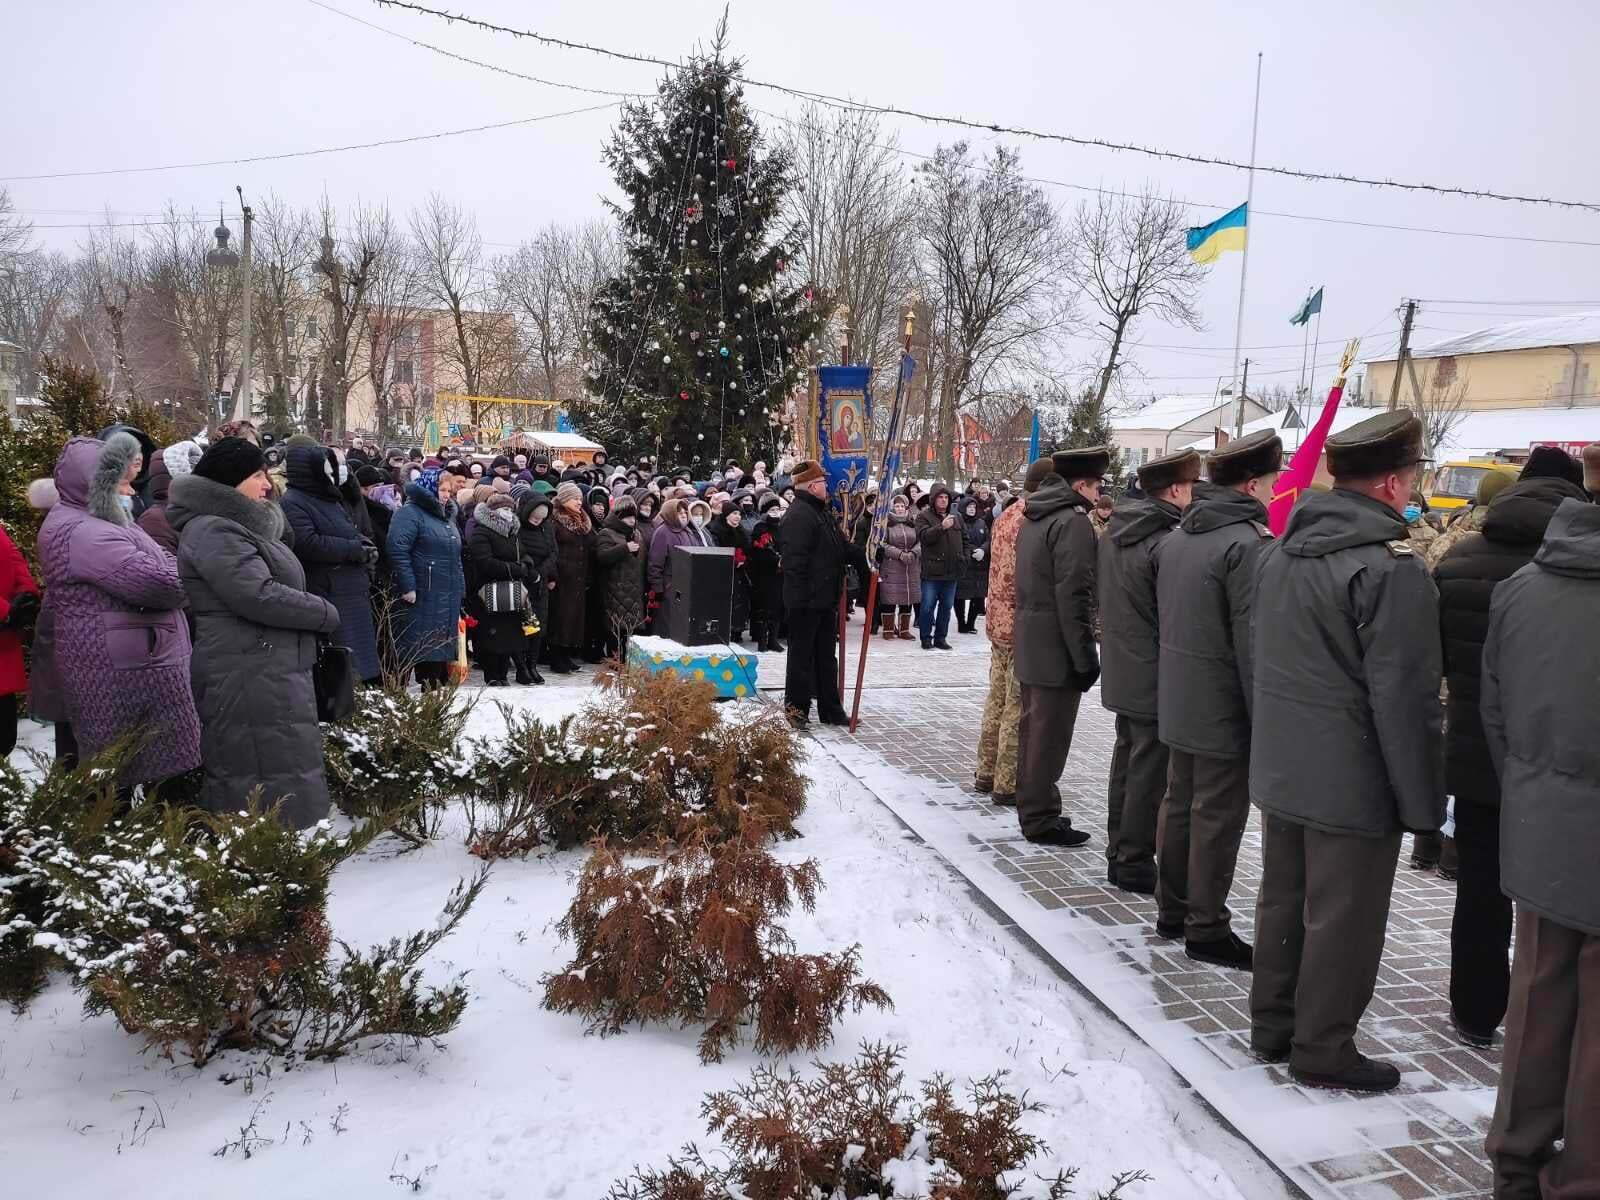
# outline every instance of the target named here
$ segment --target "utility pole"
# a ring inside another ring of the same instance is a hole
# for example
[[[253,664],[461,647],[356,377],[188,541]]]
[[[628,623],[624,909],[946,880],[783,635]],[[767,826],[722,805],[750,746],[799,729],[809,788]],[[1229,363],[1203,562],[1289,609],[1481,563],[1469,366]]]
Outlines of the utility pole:
[[[1404,300],[1401,335],[1388,404],[1388,409],[1393,410],[1397,408],[1401,374],[1407,364],[1409,353],[1409,345],[1416,308],[1416,300]]]
[[[248,419],[253,416],[252,393],[252,345],[253,307],[252,240],[253,212],[243,201],[242,187],[236,186],[243,214],[242,275],[242,299],[241,362],[238,380],[235,390],[235,419]]]
[[[1243,436],[1245,405],[1247,397],[1248,370],[1250,361],[1247,356],[1243,361],[1243,369],[1240,386],[1239,396],[1237,402],[1235,430],[1234,437],[1239,438]]]

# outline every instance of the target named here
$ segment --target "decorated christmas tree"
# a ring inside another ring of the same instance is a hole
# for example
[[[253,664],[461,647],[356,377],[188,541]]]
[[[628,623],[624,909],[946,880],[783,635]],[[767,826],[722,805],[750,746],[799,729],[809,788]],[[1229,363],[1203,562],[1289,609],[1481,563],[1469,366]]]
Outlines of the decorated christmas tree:
[[[739,61],[724,58],[725,26],[720,26],[710,52],[669,73],[653,102],[626,105],[605,155],[625,200],[612,206],[621,223],[626,266],[600,290],[591,315],[591,397],[573,407],[575,426],[616,453],[658,453],[664,466],[709,468],[730,459],[774,458],[784,400],[803,379],[807,345],[827,313],[811,285],[790,278],[791,232],[782,227],[782,201],[794,181],[787,153],[765,144],[742,99]]]

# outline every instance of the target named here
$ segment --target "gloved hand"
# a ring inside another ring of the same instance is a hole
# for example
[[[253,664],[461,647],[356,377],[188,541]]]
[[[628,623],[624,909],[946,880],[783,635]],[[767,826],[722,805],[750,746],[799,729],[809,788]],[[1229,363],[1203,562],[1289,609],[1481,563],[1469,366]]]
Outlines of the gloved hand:
[[[40,607],[40,599],[36,592],[21,592],[10,601],[10,608],[6,618],[0,625],[6,628],[23,629],[33,625],[37,618]]]
[[[364,561],[366,565],[371,566],[375,565],[379,562],[380,556],[380,552],[378,546],[371,541],[363,540],[363,549]]]
[[[981,561],[984,556],[984,549],[978,548],[973,550],[972,557],[975,561]]]

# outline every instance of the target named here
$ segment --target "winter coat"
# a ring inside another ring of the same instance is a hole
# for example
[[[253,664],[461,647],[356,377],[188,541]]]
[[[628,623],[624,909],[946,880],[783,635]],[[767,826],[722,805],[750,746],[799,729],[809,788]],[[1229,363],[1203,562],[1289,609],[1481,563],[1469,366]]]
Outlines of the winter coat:
[[[176,561],[139,527],[118,501],[118,486],[128,466],[143,452],[133,436],[115,433],[109,442],[83,437],[70,439],[53,470],[59,500],[44,519],[36,546],[53,621],[53,668],[60,687],[60,705],[86,759],[129,734],[146,738],[120,777],[122,783],[152,782],[188,772],[200,763],[200,730],[190,683],[191,638],[182,610],[186,597]]]
[[[370,544],[351,519],[343,497],[324,469],[332,453],[320,447],[290,446],[287,458],[287,489],[280,503],[293,535],[293,548],[305,571],[305,589],[333,603],[342,617],[333,641],[352,650],[357,679],[375,681],[381,675],[371,597],[366,547]]]
[[[586,509],[575,517],[556,507],[550,518],[557,546],[557,571],[558,585],[552,595],[547,633],[551,644],[566,647],[583,647],[587,641],[588,589],[590,585],[594,538],[593,523]]]
[[[989,586],[991,525],[985,516],[985,506],[979,501],[977,515],[970,519],[965,516],[966,501],[962,502],[962,512],[958,516],[958,527],[962,536],[962,552],[963,570],[957,587],[956,600],[980,600],[987,596]]]
[[[1096,570],[1094,537],[1087,518],[1088,503],[1064,478],[1051,474],[1028,499],[1016,548],[1016,601],[1013,633],[1015,672],[1019,684],[1089,691],[1100,674],[1100,667],[1092,629]],[[924,566],[929,545],[924,540]]]
[[[923,581],[944,582],[960,580],[964,572],[962,552],[963,538],[959,517],[955,519],[952,528],[945,529],[942,523],[944,518],[935,513],[935,501],[940,494],[949,495],[949,490],[942,485],[933,487],[927,506],[917,516],[917,529],[922,548],[921,577]],[[956,517],[953,505],[945,516]]]
[[[1159,629],[1159,738],[1172,749],[1226,759],[1250,754],[1252,683],[1250,624],[1256,565],[1262,548],[1271,539],[1266,508],[1257,499],[1232,489],[1213,488],[1185,511],[1176,529],[1164,538],[1156,552],[1156,606]]]
[[[378,499],[363,498],[368,520],[372,531],[371,538],[379,550],[379,557],[372,581],[373,591],[389,591],[393,579],[387,549],[388,536],[395,510]]]
[[[473,633],[474,649],[480,653],[515,655],[526,649],[525,612],[521,610],[490,612],[478,593],[487,585],[501,581],[520,582],[531,592],[532,566],[523,559],[515,511],[509,508],[491,509],[485,504],[478,504],[474,513],[475,527],[465,546],[467,612],[477,623]]]
[[[292,535],[282,511],[272,501],[251,501],[231,487],[190,474],[172,481],[168,513],[180,536],[179,562],[197,628],[192,680],[203,732],[204,781],[201,804],[213,813],[243,810],[258,786],[263,805],[281,804],[281,820],[304,830],[329,814],[329,803],[313,677],[318,635],[332,635],[339,627],[339,612],[331,602],[304,590],[305,570],[289,545]]]
[[[407,668],[418,662],[448,662],[456,660],[459,620],[465,588],[460,538],[456,528],[454,507],[444,507],[436,496],[414,483],[407,488],[407,502],[391,520],[388,548],[397,598],[413,592],[417,595],[414,605],[399,599],[392,614],[397,657]]]
[[[23,652],[24,631],[34,620],[28,614],[30,610],[36,615],[39,598],[38,589],[24,557],[4,528],[0,526],[0,696],[20,693],[28,689]],[[17,602],[22,596],[30,596],[30,600],[19,606]]]
[[[1470,534],[1481,532],[1488,509],[1487,505],[1475,504],[1460,515],[1436,538],[1423,549],[1425,563],[1431,571],[1443,560],[1453,547]]]
[[[534,613],[542,628],[548,619],[550,591],[548,584],[557,578],[557,563],[558,549],[549,515],[551,506],[548,500],[536,495],[522,499],[517,508],[519,542],[524,561],[530,569],[529,584]],[[528,517],[536,506],[544,507],[547,515],[538,527],[528,525]]]
[[[632,635],[644,622],[644,579],[646,552],[639,527],[628,527],[617,515],[611,515],[596,533],[595,559],[599,572],[598,586],[602,592],[607,628],[623,636]],[[629,552],[629,543],[639,548]]]
[[[1453,550],[1435,567],[1434,578],[1439,597],[1439,624],[1448,689],[1446,752],[1447,790],[1498,801],[1498,786],[1479,714],[1481,664],[1491,605],[1498,584],[1532,561],[1557,509],[1564,499],[1585,500],[1585,492],[1575,484],[1559,478],[1533,478],[1506,486],[1483,511],[1482,532],[1455,541]]]
[[[1495,588],[1482,663],[1482,723],[1501,784],[1501,887],[1519,904],[1567,928],[1600,936],[1600,879],[1595,870],[1595,847],[1600,844],[1600,740],[1594,736],[1593,683],[1600,675],[1600,638],[1594,618],[1600,598],[1600,508],[1573,498],[1561,502],[1531,563]]]
[[[670,627],[672,599],[672,549],[676,546],[703,545],[698,532],[691,526],[678,527],[672,518],[685,506],[683,501],[671,500],[663,505],[663,520],[654,533],[647,552],[647,610],[651,617],[653,632],[658,636],[665,636]]]
[[[1436,591],[1419,554],[1407,543],[1403,518],[1378,500],[1337,488],[1300,497],[1281,539],[1268,546],[1259,565],[1251,632],[1254,692],[1250,771],[1250,797],[1259,808],[1292,822],[1340,834],[1381,837],[1403,829],[1435,832],[1445,816]],[[1173,534],[1159,554],[1160,583],[1165,583],[1169,549],[1181,535]],[[1161,685],[1168,687],[1164,644]]]
[[[839,605],[846,565],[855,565],[862,576],[866,574],[864,554],[845,538],[829,505],[806,491],[796,493],[795,501],[779,525],[779,544],[782,561],[783,597],[786,609],[834,609]]]
[[[758,518],[750,529],[750,564],[752,621],[774,622],[780,620],[783,612],[783,585],[778,536],[779,521],[773,516],[773,510]]]
[[[1014,503],[1002,512],[991,528],[990,549],[990,577],[985,609],[985,632],[991,642],[1009,647],[1013,644],[1016,602],[1017,543],[1024,519],[1025,506]]]
[[[921,545],[915,518],[909,514],[899,518],[891,512],[887,520],[883,541],[878,553],[880,581],[877,595],[879,603],[886,605],[904,606],[920,604]]]
[[[749,572],[749,536],[741,521],[739,529],[726,524],[725,513],[713,518],[711,533],[714,544],[732,550],[734,557],[734,573],[730,612],[730,632],[736,636],[749,626],[751,618],[752,581]]]
[[[1127,500],[1114,510],[1107,535],[1098,541],[1099,609],[1102,619],[1101,659],[1102,663],[1101,702],[1106,709],[1128,718],[1149,722],[1158,719],[1158,666],[1160,647],[1156,576],[1156,552],[1183,516],[1179,509],[1160,499]]]
[[[166,510],[172,476],[162,456],[156,455],[152,461],[147,488],[147,504],[136,523],[161,547],[176,558],[178,543],[178,535],[167,516]]]

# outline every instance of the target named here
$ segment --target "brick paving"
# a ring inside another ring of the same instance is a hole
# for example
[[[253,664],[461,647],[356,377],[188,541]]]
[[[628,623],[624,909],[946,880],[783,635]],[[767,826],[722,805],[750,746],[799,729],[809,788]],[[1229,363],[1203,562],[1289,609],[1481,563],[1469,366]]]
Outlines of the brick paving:
[[[1154,936],[1154,902],[1105,885],[1105,787],[1114,737],[1113,720],[1091,692],[1082,706],[1061,787],[1067,816],[1096,836],[1083,850],[1037,848],[1020,839],[1013,811],[998,809],[970,789],[986,681],[987,643],[981,636],[959,639],[958,654],[924,655],[915,643],[875,644],[858,735],[820,731],[816,740],[860,775],[869,787],[1171,1064],[1248,1139],[1311,1195],[1359,1199],[1487,1196],[1491,1180],[1483,1149],[1499,1066],[1499,1051],[1462,1046],[1448,1027],[1446,997],[1453,884],[1409,867],[1409,840],[1403,850],[1377,992],[1357,1035],[1362,1052],[1394,1062],[1404,1072],[1401,1088],[1385,1097],[1359,1097],[1300,1088],[1281,1066],[1260,1064],[1248,1052],[1248,976],[1189,961],[1180,946]],[[1248,941],[1260,871],[1259,815],[1252,814],[1232,895],[1235,926]],[[763,690],[781,687],[781,657],[763,656]]]

